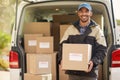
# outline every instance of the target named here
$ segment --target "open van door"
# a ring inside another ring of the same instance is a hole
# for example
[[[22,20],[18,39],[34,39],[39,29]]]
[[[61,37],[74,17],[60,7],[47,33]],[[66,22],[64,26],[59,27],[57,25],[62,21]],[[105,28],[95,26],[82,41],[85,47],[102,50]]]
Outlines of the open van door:
[[[24,61],[23,52],[21,52],[20,47],[18,47],[20,43],[21,42],[17,43],[17,39],[18,40],[20,41],[16,35],[17,35],[18,32],[19,20],[20,22],[19,18],[20,20],[20,15],[22,12],[23,7],[28,4],[28,2],[24,2],[20,3],[22,2],[20,0],[16,0],[15,11],[15,21],[12,31],[11,45],[11,49],[9,53],[9,60],[10,74],[10,80],[23,80],[23,77],[21,76],[25,76],[23,74],[25,71],[25,64],[24,66],[25,62],[24,63],[23,59]],[[21,3],[21,6],[18,5],[20,5]]]
[[[114,17],[115,21],[114,19],[115,23],[114,22],[115,31],[115,35],[116,33],[115,37],[116,41],[115,39],[115,44],[111,53],[108,58],[109,62],[110,60],[109,64],[110,78],[108,79],[113,80],[115,80],[113,79],[118,80],[120,79],[119,73],[120,75],[120,23],[118,23],[120,20],[120,16],[118,15],[120,11],[120,10],[116,10],[119,8],[120,8],[120,6],[116,3],[120,3],[118,2],[113,0],[113,7]]]
[[[41,2],[48,1],[53,1],[51,0],[24,0],[22,1],[33,3]]]

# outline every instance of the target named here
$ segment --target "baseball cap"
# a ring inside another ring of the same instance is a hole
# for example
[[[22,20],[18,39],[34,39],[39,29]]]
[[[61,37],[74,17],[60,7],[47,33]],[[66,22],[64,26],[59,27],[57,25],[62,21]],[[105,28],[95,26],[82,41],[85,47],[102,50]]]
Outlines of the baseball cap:
[[[90,12],[92,9],[92,8],[90,4],[86,3],[83,3],[78,6],[78,10],[79,10],[84,7],[88,9]]]

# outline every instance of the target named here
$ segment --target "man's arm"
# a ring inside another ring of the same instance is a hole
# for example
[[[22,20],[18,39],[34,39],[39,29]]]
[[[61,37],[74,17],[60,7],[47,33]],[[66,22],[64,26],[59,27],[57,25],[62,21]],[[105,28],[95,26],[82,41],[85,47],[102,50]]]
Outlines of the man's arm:
[[[106,51],[107,49],[105,37],[102,30],[99,28],[98,29],[96,36],[95,46],[95,50],[93,58],[91,59],[92,63],[93,61],[94,67],[98,65],[99,64],[103,63],[104,58],[106,55]]]

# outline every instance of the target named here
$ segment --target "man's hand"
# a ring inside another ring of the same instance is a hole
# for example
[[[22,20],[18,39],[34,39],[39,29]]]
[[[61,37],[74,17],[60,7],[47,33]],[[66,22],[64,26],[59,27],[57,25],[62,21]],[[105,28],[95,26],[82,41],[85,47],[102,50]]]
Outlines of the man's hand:
[[[61,59],[61,64],[59,64],[59,69],[63,71],[66,71],[62,69],[62,61]]]
[[[62,70],[62,65],[60,63],[59,66],[60,70]]]
[[[91,61],[90,60],[88,66],[89,64],[88,69],[87,71],[84,72],[90,72],[92,70],[93,66],[93,62]]]
[[[62,59],[61,62],[59,65],[60,70],[62,70]]]

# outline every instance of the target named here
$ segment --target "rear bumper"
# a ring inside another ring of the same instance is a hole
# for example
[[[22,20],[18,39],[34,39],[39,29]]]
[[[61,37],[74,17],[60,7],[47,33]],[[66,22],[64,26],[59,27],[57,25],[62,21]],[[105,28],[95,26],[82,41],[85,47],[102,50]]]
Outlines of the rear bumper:
[[[110,76],[110,80],[120,80],[120,67],[116,68],[110,68],[110,72],[111,72]]]
[[[10,69],[10,80],[22,80],[20,73],[21,73],[21,69]]]

